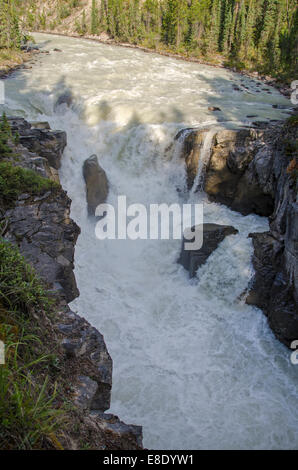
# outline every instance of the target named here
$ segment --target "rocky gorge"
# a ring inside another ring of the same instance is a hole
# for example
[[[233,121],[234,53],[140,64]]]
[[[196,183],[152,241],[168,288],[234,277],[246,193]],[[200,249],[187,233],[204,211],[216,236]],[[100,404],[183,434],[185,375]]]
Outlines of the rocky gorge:
[[[21,194],[13,207],[2,211],[1,219],[6,221],[3,237],[15,244],[45,282],[55,297],[57,304],[57,314],[54,325],[55,339],[60,344],[61,356],[71,374],[70,395],[74,405],[78,409],[86,434],[93,432],[92,443],[96,448],[119,449],[142,449],[142,432],[139,426],[127,425],[111,414],[104,413],[110,406],[112,379],[112,361],[102,335],[83,318],[71,311],[67,304],[79,295],[73,271],[74,249],[80,230],[69,215],[71,201],[60,187],[58,172],[67,140],[65,131],[52,131],[46,122],[29,123],[22,118],[8,118],[13,133],[18,133],[19,143],[13,147],[17,157],[12,164],[33,170],[45,178],[51,179],[57,186],[41,195],[34,197],[25,193]],[[297,163],[294,143],[297,137],[297,125],[295,116],[278,128],[227,130],[221,130],[213,134],[209,160],[204,169],[204,189],[210,198],[244,214],[254,212],[260,215],[270,217],[270,231],[265,233],[251,233],[254,248],[253,263],[255,274],[246,293],[246,302],[262,309],[268,318],[269,323],[277,338],[289,347],[298,335],[297,294],[297,224],[296,179]],[[226,236],[238,232],[232,227],[205,223],[203,248],[195,252],[182,252],[179,261],[194,277],[198,268]],[[84,174],[87,186],[87,199],[90,203],[89,213],[94,213],[93,206],[105,200],[108,192],[108,183],[103,169],[99,166],[97,157],[93,155],[84,163]],[[182,157],[185,163],[189,188],[194,184],[206,130],[193,130],[187,134],[183,144]],[[76,440],[67,435],[64,442],[65,448],[77,448]]]
[[[142,430],[140,426],[126,425],[116,416],[104,412],[110,407],[112,380],[112,360],[108,352],[103,336],[88,321],[71,311],[68,305],[79,293],[73,271],[74,251],[80,229],[70,217],[71,200],[60,186],[58,172],[62,155],[67,142],[66,134],[62,131],[52,131],[47,123],[43,122],[30,123],[22,118],[12,117],[7,119],[13,135],[17,135],[17,144],[12,140],[8,143],[13,152],[11,156],[1,155],[1,161],[26,169],[32,170],[43,177],[54,182],[53,188],[45,191],[36,196],[22,192],[11,207],[1,207],[2,237],[17,246],[20,252],[31,265],[46,285],[49,292],[55,300],[55,311],[52,318],[46,318],[42,312],[35,312],[35,321],[42,326],[42,339],[50,338],[58,352],[59,361],[63,364],[60,382],[65,381],[67,385],[63,398],[71,401],[75,411],[70,413],[69,427],[58,440],[54,440],[51,444],[55,448],[76,449],[80,447],[83,439],[90,448],[105,449],[142,449]],[[74,429],[75,425],[80,428],[79,434]]]
[[[138,448],[142,429],[125,425],[116,419],[143,425],[144,447],[156,449],[294,447],[297,427],[295,367],[290,365],[288,350],[273,337],[265,317],[250,299],[258,294],[259,281],[250,281],[256,254],[269,293],[279,272],[284,251],[284,238],[270,244],[277,247],[276,265],[272,268],[271,253],[264,259],[263,239],[268,242],[268,218],[274,214],[278,175],[268,169],[276,156],[273,150],[280,139],[282,156],[286,151],[283,169],[292,194],[295,172],[294,150],[295,122],[281,123],[289,111],[289,102],[271,87],[266,91],[260,81],[226,71],[76,39],[36,35],[39,46],[45,52],[31,68],[15,74],[6,81],[6,114],[25,117],[9,120],[20,154],[12,163],[32,170],[54,184],[41,192],[21,191],[12,207],[6,207],[5,238],[13,242],[49,281],[50,294],[58,300],[54,321],[48,324],[41,312],[34,312],[36,324],[42,327],[51,348],[57,345],[59,362],[55,369],[64,383],[62,397],[75,408],[66,414],[72,422],[66,434],[58,439],[63,448]],[[178,262],[181,241],[127,240],[97,240],[94,234],[94,209],[100,201],[114,205],[119,194],[126,195],[129,203],[204,203],[204,241],[202,250],[189,256],[184,253]],[[291,330],[282,341],[289,346],[293,334]],[[270,156],[262,160],[260,151],[262,147]],[[256,237],[261,247],[252,254]],[[78,67],[87,71],[78,78]],[[185,182],[185,166],[187,170],[188,191]],[[264,120],[252,124],[251,119]]]

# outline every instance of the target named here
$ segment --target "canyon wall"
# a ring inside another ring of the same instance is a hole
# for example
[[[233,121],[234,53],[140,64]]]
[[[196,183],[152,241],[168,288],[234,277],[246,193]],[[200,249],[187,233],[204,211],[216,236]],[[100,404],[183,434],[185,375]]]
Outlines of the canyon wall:
[[[255,271],[247,297],[247,303],[258,306],[267,315],[270,326],[279,340],[290,347],[292,341],[298,338],[298,224],[297,179],[298,162],[297,157],[297,134],[298,122],[297,115],[293,115],[286,123],[279,123],[269,126],[259,123],[253,128],[246,128],[235,130],[220,130],[214,134],[211,145],[210,158],[204,169],[204,190],[211,200],[224,204],[244,215],[252,213],[268,217],[270,222],[270,231],[265,233],[254,233],[250,235],[253,241],[254,253],[252,261]],[[182,156],[185,160],[188,186],[193,187],[204,141],[208,130],[194,130],[189,130],[184,142]]]

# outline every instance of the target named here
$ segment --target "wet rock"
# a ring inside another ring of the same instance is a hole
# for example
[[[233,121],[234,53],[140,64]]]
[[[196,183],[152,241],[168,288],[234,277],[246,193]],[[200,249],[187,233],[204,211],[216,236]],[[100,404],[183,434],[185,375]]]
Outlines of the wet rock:
[[[31,122],[31,126],[34,128],[46,130],[50,130],[50,126],[48,122]]]
[[[91,215],[95,215],[95,211],[97,206],[105,202],[107,198],[109,189],[107,177],[105,172],[98,163],[98,159],[96,155],[93,155],[84,162],[83,169],[83,173],[86,184],[86,193],[88,208],[88,213]]]
[[[176,133],[175,140],[179,140],[179,139],[184,137],[191,131],[195,129],[191,128],[183,128],[185,129],[181,129],[177,134]]]
[[[58,107],[64,104],[69,107],[72,105],[73,101],[73,96],[71,92],[72,91],[65,91],[64,93],[59,96],[54,106],[54,110],[56,111]]]
[[[39,49],[38,46],[35,46],[23,44],[22,46],[21,44],[21,50],[26,52],[37,53],[41,51]]]
[[[185,250],[185,242],[188,242],[185,238],[183,239],[181,251],[178,263],[182,265],[189,273],[190,278],[195,276],[199,267],[206,262],[208,258],[212,253],[224,239],[226,236],[238,233],[238,230],[231,226],[222,225],[207,223],[200,226],[192,227],[192,231],[197,230],[203,229],[203,244],[201,248],[196,250]]]

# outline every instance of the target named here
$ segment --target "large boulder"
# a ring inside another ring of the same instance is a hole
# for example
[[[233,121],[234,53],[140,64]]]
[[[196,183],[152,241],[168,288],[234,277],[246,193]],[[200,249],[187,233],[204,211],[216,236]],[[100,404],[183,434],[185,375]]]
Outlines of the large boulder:
[[[199,267],[206,262],[208,258],[211,254],[218,246],[221,241],[223,241],[226,236],[238,233],[238,230],[231,226],[214,224],[212,223],[206,223],[199,226],[192,227],[192,231],[199,230],[203,229],[203,244],[201,248],[196,250],[185,250],[185,242],[188,242],[184,237],[183,241],[180,256],[178,261],[189,273],[190,278],[193,278],[196,274]]]
[[[107,176],[105,172],[98,163],[98,159],[96,155],[93,155],[86,160],[85,161],[83,167],[83,173],[86,184],[86,192],[88,207],[88,213],[91,215],[95,215],[95,211],[97,206],[105,202],[107,198],[109,189]]]
[[[73,101],[73,96],[71,92],[72,91],[66,91],[58,97],[54,106],[54,110],[57,111],[58,106],[65,105],[68,107],[69,107],[72,105]]]

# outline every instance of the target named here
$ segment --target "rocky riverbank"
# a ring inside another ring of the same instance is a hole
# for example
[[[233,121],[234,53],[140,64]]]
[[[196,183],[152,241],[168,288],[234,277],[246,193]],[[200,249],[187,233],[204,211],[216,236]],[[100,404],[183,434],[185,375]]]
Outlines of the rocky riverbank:
[[[210,157],[204,169],[204,181],[203,188],[211,200],[224,204],[245,215],[252,213],[268,217],[270,222],[270,232],[251,234],[254,248],[253,264],[255,271],[246,301],[261,308],[268,318],[269,324],[279,340],[288,346],[298,338],[298,311],[297,307],[298,295],[298,219],[297,186],[298,167],[297,142],[298,119],[296,113],[284,123],[268,125],[256,123],[255,128],[234,130],[221,130],[214,133],[211,145]],[[189,188],[194,183],[203,145],[207,130],[190,130],[185,138],[182,156],[185,160]]]
[[[55,306],[50,319],[41,312],[35,311],[35,320],[42,329],[40,340],[50,342],[55,350],[60,364],[60,373],[57,379],[62,389],[60,400],[69,402],[72,406],[67,427],[62,428],[58,448],[77,449],[83,445],[89,448],[104,449],[142,449],[142,430],[140,426],[127,425],[120,421],[118,417],[104,413],[110,406],[112,379],[112,360],[109,354],[102,335],[85,320],[70,310],[67,304],[79,295],[73,271],[74,265],[74,250],[80,229],[70,217],[70,200],[60,186],[58,172],[63,151],[66,145],[66,134],[61,131],[52,131],[47,123],[30,123],[21,118],[9,118],[8,122],[11,130],[11,138],[7,143],[8,151],[1,149],[1,164],[33,171],[46,180],[53,180],[53,186],[35,195],[31,192],[8,193],[14,195],[14,201],[6,205],[4,195],[0,193],[1,209],[1,234],[5,241],[12,242],[40,276],[54,300]],[[53,447],[57,447],[56,440],[52,440]]]

